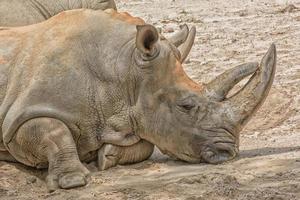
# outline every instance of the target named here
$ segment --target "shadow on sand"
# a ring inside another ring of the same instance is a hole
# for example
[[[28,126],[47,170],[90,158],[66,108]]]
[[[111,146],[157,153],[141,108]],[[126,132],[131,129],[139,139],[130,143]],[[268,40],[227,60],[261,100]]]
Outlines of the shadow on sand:
[[[297,147],[278,147],[276,148],[272,147],[268,147],[256,149],[246,150],[241,150],[238,159],[241,158],[250,158],[264,156],[279,154],[291,152],[296,151],[300,151],[300,146],[295,146]]]

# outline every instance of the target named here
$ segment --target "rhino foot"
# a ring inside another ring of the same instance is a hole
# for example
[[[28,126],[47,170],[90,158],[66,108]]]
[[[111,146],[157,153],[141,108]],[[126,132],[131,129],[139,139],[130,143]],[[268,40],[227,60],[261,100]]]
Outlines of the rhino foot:
[[[15,136],[8,145],[11,155],[19,161],[32,167],[47,166],[45,163],[48,163],[48,174],[46,181],[49,192],[52,192],[59,188],[67,189],[86,185],[88,180],[89,171],[81,162],[79,158],[76,146],[71,133],[67,126],[59,120],[52,118],[45,118],[37,118],[29,120],[22,125],[18,130]]]
[[[105,144],[98,152],[98,169],[100,170],[104,170],[115,166],[119,164],[123,165],[124,164],[131,164],[141,162],[149,158],[152,154],[154,149],[154,145],[144,140],[140,140],[140,141],[130,146],[120,146],[109,144]]]
[[[114,145],[109,144],[105,144],[98,152],[98,168],[100,171],[105,170],[109,168],[113,167],[117,165],[121,155],[120,154],[120,147],[118,147]]]
[[[76,187],[83,186],[87,184],[87,181],[85,175],[82,173],[74,172],[76,173],[71,173],[64,176],[60,179],[59,180],[59,186],[62,188],[66,189]]]
[[[74,168],[75,169],[70,169],[70,168],[63,171],[70,171],[62,173],[58,174],[54,173],[49,173],[49,174],[46,179],[47,187],[49,192],[52,192],[58,189],[58,188],[67,189],[83,186],[87,184],[88,182],[89,176],[89,172],[81,163],[79,166]]]

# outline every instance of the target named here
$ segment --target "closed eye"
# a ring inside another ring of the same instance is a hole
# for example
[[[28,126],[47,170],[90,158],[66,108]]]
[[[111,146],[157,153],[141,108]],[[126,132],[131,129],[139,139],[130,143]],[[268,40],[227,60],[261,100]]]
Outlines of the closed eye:
[[[188,111],[192,110],[195,106],[196,105],[186,104],[182,104],[184,105],[179,105],[181,108],[187,111]]]
[[[177,108],[178,106],[180,110],[183,111],[190,111],[194,108],[196,107],[196,103],[193,97],[192,96],[189,96],[185,97],[185,98],[178,101],[177,104]]]

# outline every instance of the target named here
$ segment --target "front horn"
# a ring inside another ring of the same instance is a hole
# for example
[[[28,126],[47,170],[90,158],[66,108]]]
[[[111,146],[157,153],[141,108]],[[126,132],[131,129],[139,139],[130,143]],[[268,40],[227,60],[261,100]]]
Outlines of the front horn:
[[[205,94],[207,97],[215,101],[223,101],[226,97],[230,90],[238,83],[243,79],[249,75],[253,74],[258,68],[259,64],[256,62],[252,62],[240,65],[239,65],[231,69],[216,77],[216,78],[206,85],[206,89]]]
[[[275,72],[276,68],[276,48],[274,44],[272,44],[268,51],[264,56],[261,62],[259,67],[256,71],[252,76],[248,82],[241,90],[224,102],[231,112],[229,113],[231,120],[234,124],[238,124],[239,126],[243,127],[263,103],[269,92],[274,79]]]

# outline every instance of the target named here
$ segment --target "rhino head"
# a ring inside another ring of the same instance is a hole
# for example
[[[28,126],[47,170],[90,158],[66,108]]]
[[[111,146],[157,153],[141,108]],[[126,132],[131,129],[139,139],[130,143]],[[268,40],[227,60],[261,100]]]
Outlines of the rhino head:
[[[135,67],[139,69],[143,76],[137,103],[137,114],[138,127],[136,131],[140,137],[154,144],[164,153],[174,158],[193,163],[205,162],[216,164],[232,159],[239,153],[239,136],[242,129],[264,101],[269,91],[273,81],[276,62],[276,50],[273,44],[265,55],[260,63],[249,63],[238,66],[220,75],[208,84],[199,84],[190,79],[183,70],[182,64],[189,52],[193,44],[196,31],[193,26],[190,31],[185,25],[173,38],[167,39],[160,35],[152,25],[137,25],[136,48],[133,56],[135,63]],[[251,74],[251,78],[243,88],[232,96],[227,97],[230,90],[240,81]]]

